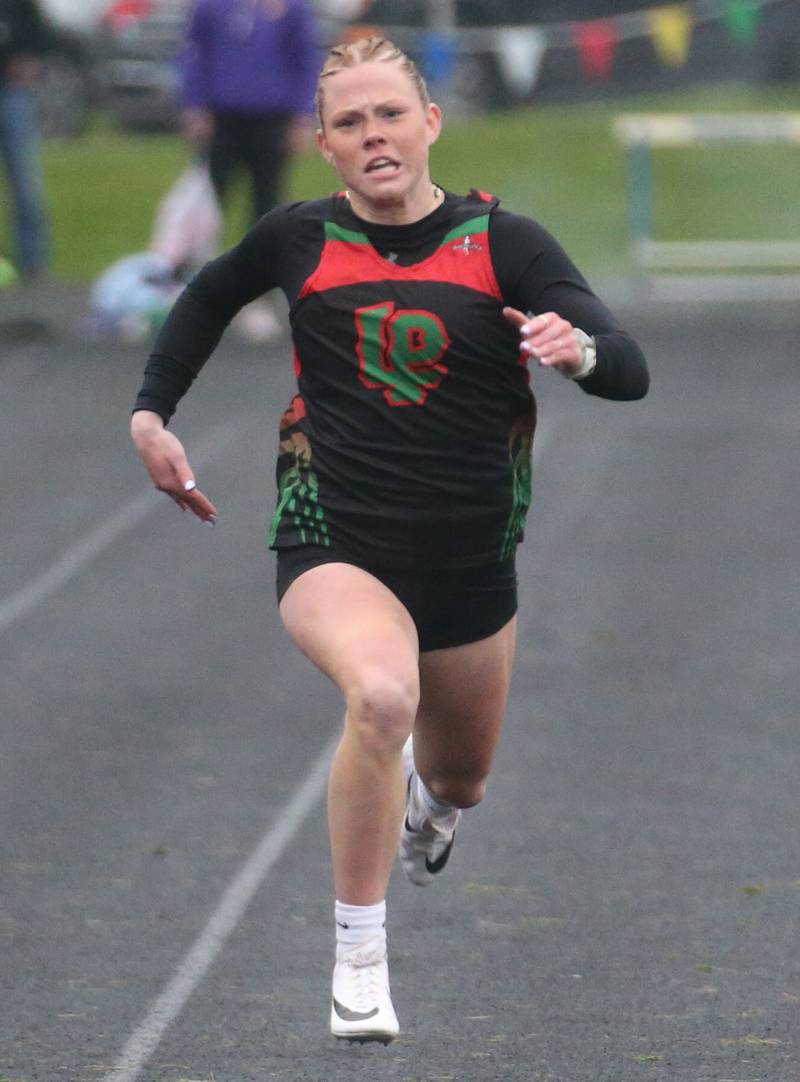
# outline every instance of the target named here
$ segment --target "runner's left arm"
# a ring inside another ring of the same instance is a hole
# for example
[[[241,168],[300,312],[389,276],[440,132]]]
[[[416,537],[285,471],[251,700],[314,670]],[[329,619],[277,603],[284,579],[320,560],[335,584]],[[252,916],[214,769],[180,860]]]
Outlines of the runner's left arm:
[[[597,361],[594,373],[576,381],[584,392],[613,400],[634,400],[644,397],[649,387],[649,374],[644,354],[636,341],[619,325],[611,312],[597,296],[561,246],[546,229],[531,219],[499,209],[492,216],[490,229],[493,262],[497,279],[504,299],[510,307],[535,315],[552,311],[595,339]]]

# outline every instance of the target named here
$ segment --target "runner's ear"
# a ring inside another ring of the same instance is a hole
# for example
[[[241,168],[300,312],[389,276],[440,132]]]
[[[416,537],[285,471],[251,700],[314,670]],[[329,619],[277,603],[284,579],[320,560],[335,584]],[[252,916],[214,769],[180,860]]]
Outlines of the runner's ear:
[[[441,132],[442,124],[442,112],[438,105],[432,102],[428,104],[426,111],[426,125],[428,146],[432,146],[438,139]]]

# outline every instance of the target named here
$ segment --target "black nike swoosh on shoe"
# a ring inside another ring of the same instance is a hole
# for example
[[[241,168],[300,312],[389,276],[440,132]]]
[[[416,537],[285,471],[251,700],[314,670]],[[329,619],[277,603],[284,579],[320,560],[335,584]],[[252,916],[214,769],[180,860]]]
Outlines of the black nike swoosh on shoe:
[[[455,834],[445,849],[436,860],[432,862],[425,858],[425,864],[427,871],[431,874],[437,874],[443,870],[447,863],[454,843]]]
[[[349,923],[343,922],[337,920],[336,922],[337,926],[342,928],[343,929],[349,929],[350,927]]]
[[[334,1009],[339,1018],[345,1021],[349,1021],[353,1022],[360,1021],[364,1021],[376,1016],[380,1012],[377,1006],[367,1012],[359,1012],[351,1010],[343,1005],[334,997],[333,1002]]]

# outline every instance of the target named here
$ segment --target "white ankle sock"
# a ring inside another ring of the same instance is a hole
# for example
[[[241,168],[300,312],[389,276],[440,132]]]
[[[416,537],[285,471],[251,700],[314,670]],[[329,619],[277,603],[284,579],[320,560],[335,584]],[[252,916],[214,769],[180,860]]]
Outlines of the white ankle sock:
[[[385,900],[373,905],[362,906],[343,903],[337,900],[335,904],[336,937],[337,945],[337,959],[346,951],[379,935],[385,938],[386,904]]]
[[[432,794],[416,771],[411,781],[409,816],[412,828],[418,827],[425,818],[433,821],[447,819],[456,810],[454,805],[439,800]]]

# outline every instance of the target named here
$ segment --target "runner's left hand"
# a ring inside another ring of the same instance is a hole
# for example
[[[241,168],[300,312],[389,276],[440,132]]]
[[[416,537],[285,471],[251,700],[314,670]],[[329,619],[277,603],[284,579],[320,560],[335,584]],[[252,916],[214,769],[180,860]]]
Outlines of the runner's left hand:
[[[554,368],[566,375],[571,375],[580,370],[583,358],[582,349],[572,324],[555,312],[548,312],[536,315],[526,315],[520,311],[506,306],[503,310],[504,317],[519,330],[521,338],[520,349],[535,359],[541,366]]]

